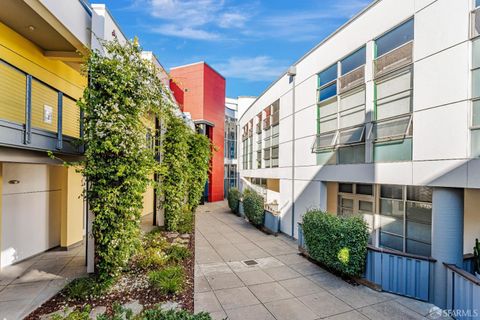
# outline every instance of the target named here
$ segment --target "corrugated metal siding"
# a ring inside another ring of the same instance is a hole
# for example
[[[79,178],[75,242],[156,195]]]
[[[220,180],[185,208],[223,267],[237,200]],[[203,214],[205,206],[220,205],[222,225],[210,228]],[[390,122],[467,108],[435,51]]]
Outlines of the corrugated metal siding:
[[[63,118],[62,125],[63,125],[62,132],[64,135],[76,138],[80,138],[80,108],[77,106],[75,101],[69,98],[64,96],[63,99],[63,105],[62,114]]]
[[[53,132],[57,132],[58,102],[58,93],[47,86],[38,81],[34,80],[32,82],[32,128],[42,129]],[[51,123],[44,122],[44,106],[46,105],[52,107],[53,113],[53,117]]]
[[[480,286],[474,283],[457,273],[451,270],[447,270],[447,309],[455,311],[454,318],[458,320],[463,319],[480,319]]]
[[[25,110],[26,88],[26,77],[23,73],[0,61],[0,119],[9,121],[21,124],[25,123]]]
[[[377,252],[372,250],[368,250],[366,268],[364,277],[370,281],[381,286],[383,290],[397,294],[410,297],[421,300],[429,301],[430,274],[430,267],[431,261],[423,260],[387,253]]]

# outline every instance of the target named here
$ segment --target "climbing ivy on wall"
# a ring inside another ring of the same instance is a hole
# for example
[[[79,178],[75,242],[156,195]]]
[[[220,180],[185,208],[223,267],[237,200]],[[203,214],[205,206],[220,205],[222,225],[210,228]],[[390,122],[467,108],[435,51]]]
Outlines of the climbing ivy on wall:
[[[159,169],[155,157],[155,151],[147,144],[147,130],[144,120],[153,116],[163,117],[163,111],[171,107],[164,100],[166,90],[157,76],[157,70],[153,63],[141,58],[141,49],[135,40],[121,45],[117,39],[109,42],[102,42],[104,52],[91,51],[85,65],[89,78],[89,84],[78,104],[84,112],[84,133],[83,142],[86,148],[82,172],[88,182],[87,195],[90,210],[94,215],[92,231],[95,241],[95,268],[100,280],[108,280],[119,274],[137,248],[139,237],[139,225],[143,202],[143,196],[149,183],[153,183],[149,177]]]
[[[212,146],[209,140],[206,136],[196,133],[190,128],[186,126],[182,120],[170,113],[166,120],[166,131],[162,139],[162,157],[160,178],[161,182],[159,188],[163,199],[162,204],[165,214],[166,228],[171,231],[177,231],[188,232],[193,226],[193,214],[201,199],[208,176],[210,160],[212,155]]]

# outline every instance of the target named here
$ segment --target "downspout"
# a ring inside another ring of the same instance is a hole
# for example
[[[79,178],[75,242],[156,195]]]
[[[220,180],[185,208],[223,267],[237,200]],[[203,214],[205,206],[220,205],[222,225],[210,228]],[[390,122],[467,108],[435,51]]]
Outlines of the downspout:
[[[291,235],[294,239],[295,219],[295,90],[296,70],[296,66],[291,66],[287,73],[290,77],[292,84],[292,154],[291,175],[291,179],[292,183],[291,188],[292,192],[291,194],[292,204],[291,209],[292,207],[291,230]]]

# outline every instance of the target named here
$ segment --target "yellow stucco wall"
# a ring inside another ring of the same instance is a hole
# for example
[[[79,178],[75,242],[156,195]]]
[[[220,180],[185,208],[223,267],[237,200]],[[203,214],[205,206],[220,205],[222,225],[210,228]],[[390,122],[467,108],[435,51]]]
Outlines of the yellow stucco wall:
[[[57,89],[76,99],[80,98],[87,82],[85,77],[77,71],[66,64],[58,60],[49,59],[43,55],[43,51],[33,43],[20,35],[0,22],[0,59],[4,60],[9,63],[26,72]]]
[[[480,239],[480,189],[465,189],[464,217],[464,253],[473,253],[473,249],[474,243],[476,238]]]
[[[280,192],[280,180],[278,179],[267,179],[267,189],[276,192]]]
[[[153,214],[154,210],[154,203],[153,205],[154,199],[154,187],[152,186],[148,186],[143,198],[143,207],[142,216],[148,215],[149,214]],[[153,176],[150,178],[153,179]]]
[[[327,212],[328,212],[335,215],[337,214],[337,209],[338,183],[334,182],[327,182]]]

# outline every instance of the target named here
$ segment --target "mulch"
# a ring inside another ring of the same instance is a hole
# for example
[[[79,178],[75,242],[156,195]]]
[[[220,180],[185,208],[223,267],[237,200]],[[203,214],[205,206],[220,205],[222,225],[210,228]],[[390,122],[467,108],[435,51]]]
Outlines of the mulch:
[[[186,259],[182,262],[186,277],[183,291],[176,295],[167,295],[163,294],[148,284],[148,271],[136,270],[131,270],[122,274],[114,286],[110,289],[108,293],[100,297],[88,299],[81,301],[73,301],[68,299],[65,294],[64,290],[61,291],[30,314],[25,319],[29,320],[38,319],[43,315],[46,315],[66,308],[81,309],[88,305],[93,308],[97,306],[105,306],[107,309],[107,314],[112,314],[114,304],[124,304],[136,300],[147,309],[152,308],[161,303],[170,301],[179,303],[183,309],[194,312],[194,273],[195,259],[194,255],[195,251],[195,236],[193,231],[189,238],[188,248],[191,252],[190,258]],[[167,238],[168,241],[173,242],[176,238]],[[165,231],[161,234],[167,234]]]

